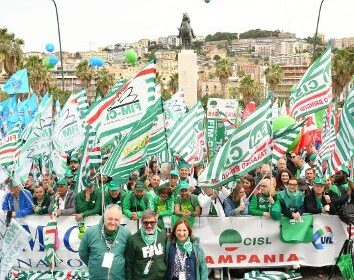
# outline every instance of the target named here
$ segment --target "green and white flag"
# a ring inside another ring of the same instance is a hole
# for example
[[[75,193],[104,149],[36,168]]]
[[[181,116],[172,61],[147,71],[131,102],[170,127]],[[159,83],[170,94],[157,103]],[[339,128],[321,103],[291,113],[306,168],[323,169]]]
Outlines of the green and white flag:
[[[54,149],[51,154],[51,158],[52,170],[56,172],[57,177],[62,178],[64,179],[67,168],[67,155],[55,149]]]
[[[154,122],[158,115],[162,113],[161,101],[157,100],[153,106],[147,110],[145,114],[133,128],[128,135],[126,135],[114,149],[106,163],[101,167],[101,173],[105,175],[110,176],[114,179],[121,180],[127,179],[131,171],[139,168],[145,165],[147,154],[149,148],[153,122]]]
[[[0,140],[0,165],[4,165],[4,166],[12,164],[17,153],[22,143],[21,139],[20,138],[20,131],[21,131],[17,123],[8,133],[4,138]]]
[[[184,98],[184,95],[179,91],[174,94],[171,99],[165,101],[163,105],[165,114],[165,126],[167,131],[169,131],[182,116],[186,113],[187,109]]]
[[[73,95],[76,97],[78,109],[82,118],[86,115],[86,112],[88,108],[88,102],[86,94],[86,92],[84,89]]]
[[[273,133],[273,147],[272,160],[272,164],[276,164],[280,158],[284,156],[290,146],[298,136],[308,119],[305,119],[304,121],[296,123]]]
[[[76,95],[72,94],[69,98],[63,107],[57,119],[53,131],[53,135],[52,137],[54,148],[62,152],[68,152],[77,149],[83,145],[85,134],[85,130],[80,116],[79,105],[79,101]]]
[[[52,118],[53,99],[51,95],[45,99],[41,102],[37,112],[32,122],[30,123],[31,127],[26,141],[31,141],[35,139],[33,150],[34,156],[42,154],[49,155],[51,150],[52,140],[52,124],[53,116]]]
[[[350,162],[353,157],[354,147],[354,89],[352,89],[344,104],[339,123],[339,127],[336,140],[335,142],[335,146],[328,163],[327,174],[332,175],[342,169],[342,166],[348,166]]]
[[[219,151],[215,157],[204,170],[199,177],[199,185],[205,185],[216,187],[227,184],[228,182],[233,181],[236,177],[240,177],[252,170],[258,167],[261,163],[269,161],[271,154],[272,130],[270,122],[272,116],[271,103],[271,99],[267,98],[260,107],[249,116],[247,118],[240,126],[235,129],[234,133],[231,137]]]
[[[329,47],[308,69],[296,86],[292,90],[290,98],[291,108],[292,114],[295,118],[299,118],[326,108],[332,101],[332,88],[331,65],[331,48]]]
[[[171,150],[182,158],[190,164],[196,164],[202,161],[204,153],[204,150],[206,150],[206,142],[204,134],[203,124],[204,118],[204,109],[198,101],[197,104],[192,107],[189,112],[177,121],[171,130],[168,136],[168,145]]]
[[[150,135],[149,144],[146,152],[148,156],[152,155],[156,155],[155,156],[167,149],[167,140],[166,133],[164,125],[164,117],[162,107],[162,100],[160,96],[156,101],[156,105],[157,107],[159,102],[160,103],[160,107],[158,110],[159,113],[156,116],[155,120],[153,121],[151,134]]]
[[[154,104],[155,96],[154,97],[155,89],[156,67],[155,61],[153,61],[140,71],[121,88],[116,93],[112,93],[96,104],[90,107],[86,116],[86,123],[96,128],[100,124],[101,124],[97,131],[101,147],[103,147],[110,143],[115,136],[120,134],[123,137],[128,134],[134,125],[138,123],[141,118],[145,113],[148,107]]]

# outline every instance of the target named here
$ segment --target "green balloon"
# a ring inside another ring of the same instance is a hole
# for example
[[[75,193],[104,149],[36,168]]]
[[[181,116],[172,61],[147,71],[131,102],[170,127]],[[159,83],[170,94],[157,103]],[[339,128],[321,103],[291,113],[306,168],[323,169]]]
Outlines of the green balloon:
[[[55,65],[51,64],[49,60],[49,57],[48,57],[43,60],[43,64],[47,69],[51,69],[55,67]]]
[[[282,116],[273,120],[272,125],[274,133],[275,132],[279,131],[280,129],[285,128],[296,123],[295,119],[294,119],[289,116]],[[295,139],[291,144],[288,149],[287,151],[290,152],[295,149],[299,141],[301,136],[301,132],[300,132]]]
[[[127,50],[125,54],[125,59],[126,57],[127,62],[133,65],[135,65],[137,61],[138,57],[137,53],[132,49],[128,49],[130,50]]]

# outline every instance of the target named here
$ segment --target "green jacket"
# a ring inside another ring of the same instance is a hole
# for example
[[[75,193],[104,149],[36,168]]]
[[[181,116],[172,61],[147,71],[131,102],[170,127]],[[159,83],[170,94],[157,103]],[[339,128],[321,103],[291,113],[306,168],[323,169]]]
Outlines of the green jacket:
[[[174,202],[172,197],[168,198],[166,201],[162,201],[158,196],[154,198],[154,210],[159,216],[160,217],[170,216],[173,214],[174,210]]]
[[[123,214],[130,219],[131,219],[132,215],[132,212],[137,212],[139,218],[141,218],[143,212],[148,208],[153,209],[153,203],[151,198],[148,193],[145,193],[143,198],[138,199],[133,191],[129,191],[125,197],[123,201]]]
[[[95,215],[100,215],[102,210],[102,195],[100,191],[96,189],[91,193],[90,200],[86,201],[85,189],[76,195],[76,197],[75,204],[77,213],[82,213],[84,218],[85,217]]]
[[[118,201],[114,203],[122,207],[123,201],[126,195],[126,192],[124,190],[120,190],[119,197],[118,196]],[[109,205],[110,204],[114,204],[113,199],[108,192],[105,192],[105,206]]]
[[[126,280],[160,280],[164,279],[167,270],[166,257],[166,250],[167,236],[165,232],[159,229],[156,244],[148,246],[146,245],[141,236],[140,230],[128,238],[126,249],[125,260],[126,258]],[[144,270],[147,264],[150,259],[153,261],[148,273],[149,274],[144,275]]]
[[[253,195],[250,203],[248,207],[248,212],[250,215],[257,216],[263,216],[264,211],[265,212],[269,212],[273,220],[280,220],[281,216],[281,210],[280,205],[278,199],[274,198],[275,202],[274,203],[270,205],[268,201],[268,197],[260,193],[256,195]]]
[[[102,221],[97,225],[88,228],[83,235],[79,249],[79,255],[81,259],[88,267],[90,280],[108,280],[108,268],[103,268],[102,263],[105,253],[108,252],[104,238],[101,231],[103,225]],[[116,241],[113,245],[111,251],[114,255],[112,266],[110,270],[110,279],[119,280],[126,280],[125,271],[125,261],[124,254],[128,238],[131,235],[129,231],[126,227],[120,226],[117,234]]]

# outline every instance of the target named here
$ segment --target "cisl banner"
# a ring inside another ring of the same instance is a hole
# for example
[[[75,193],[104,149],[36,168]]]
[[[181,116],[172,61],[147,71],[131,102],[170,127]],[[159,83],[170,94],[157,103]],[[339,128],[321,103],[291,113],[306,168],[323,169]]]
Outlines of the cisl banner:
[[[265,267],[269,266],[278,267],[297,264],[309,266],[318,266],[333,265],[346,237],[346,229],[337,216],[321,215],[314,215],[313,238],[312,243],[302,244],[290,244],[281,242],[279,238],[280,232],[280,223],[261,217],[244,216],[220,218],[216,217],[210,218],[197,218],[194,225],[194,235],[200,238],[201,244],[205,254],[208,267]],[[47,270],[48,266],[44,260],[45,255],[44,242],[44,227],[48,224],[49,216],[37,216],[33,215],[24,219],[17,219],[18,222],[32,237],[13,266],[22,270]],[[56,252],[58,259],[55,270],[76,269],[85,267],[78,255],[80,241],[78,237],[79,231],[74,216],[58,218],[59,242],[59,248]],[[137,232],[137,222],[123,219],[122,224],[126,224],[132,233]],[[95,216],[84,218],[87,227],[98,223],[102,217]],[[0,241],[5,237],[0,236]]]

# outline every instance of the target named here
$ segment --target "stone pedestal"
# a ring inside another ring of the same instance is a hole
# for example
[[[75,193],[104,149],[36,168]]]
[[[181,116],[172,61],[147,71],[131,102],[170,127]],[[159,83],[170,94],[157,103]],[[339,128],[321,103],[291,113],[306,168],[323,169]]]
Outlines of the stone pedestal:
[[[197,100],[197,89],[198,75],[197,58],[197,54],[192,50],[182,50],[178,55],[178,71],[179,79],[178,83],[179,89],[183,91],[185,100],[186,101],[186,105],[190,108],[196,104]]]

